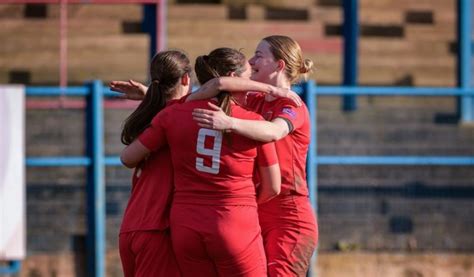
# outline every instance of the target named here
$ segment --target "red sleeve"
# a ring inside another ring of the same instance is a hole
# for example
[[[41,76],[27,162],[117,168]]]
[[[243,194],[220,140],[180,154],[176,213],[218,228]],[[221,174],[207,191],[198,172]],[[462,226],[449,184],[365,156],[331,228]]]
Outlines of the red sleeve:
[[[266,167],[274,165],[278,163],[278,158],[275,147],[274,142],[270,142],[261,145],[257,147],[257,162],[258,166]]]
[[[151,151],[155,151],[167,144],[167,142],[165,133],[164,122],[166,118],[166,111],[161,111],[154,117],[149,127],[142,132],[139,136],[138,139],[143,145]]]
[[[290,132],[300,127],[304,124],[305,120],[304,106],[298,107],[291,103],[283,103],[282,105],[278,105],[278,106],[274,111],[274,118],[281,118],[283,119],[289,124],[290,128]]]

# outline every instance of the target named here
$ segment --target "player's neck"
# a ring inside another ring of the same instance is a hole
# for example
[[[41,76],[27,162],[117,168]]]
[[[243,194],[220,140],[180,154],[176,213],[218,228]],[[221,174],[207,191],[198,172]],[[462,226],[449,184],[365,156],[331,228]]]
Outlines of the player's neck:
[[[287,77],[282,74],[279,74],[278,76],[271,81],[270,85],[276,86],[277,87],[289,89],[291,88],[291,84],[287,78]],[[276,100],[277,98],[271,95],[267,94],[265,96],[265,101],[270,102]]]
[[[179,86],[170,94],[172,95],[170,99],[171,100],[176,100],[180,99],[184,96],[189,93],[189,88],[186,86]]]

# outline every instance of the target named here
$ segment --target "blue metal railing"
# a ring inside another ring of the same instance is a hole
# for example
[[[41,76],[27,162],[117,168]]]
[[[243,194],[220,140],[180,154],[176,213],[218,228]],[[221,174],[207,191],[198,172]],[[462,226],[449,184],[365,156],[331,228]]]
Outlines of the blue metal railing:
[[[350,95],[354,97],[358,95],[401,96],[461,96],[470,99],[474,96],[474,89],[469,87],[453,88],[446,87],[446,88],[439,87],[435,88],[423,87],[356,87],[326,86],[317,87],[311,80],[302,86],[293,88],[295,91],[304,95],[306,104],[311,115],[311,138],[307,162],[307,172],[310,200],[316,213],[317,213],[317,169],[319,165],[434,165],[457,166],[474,166],[474,156],[317,156],[317,96],[331,96]],[[311,265],[316,264],[317,254],[317,250],[312,259]],[[310,268],[309,276],[315,276],[314,269]]]
[[[451,96],[474,97],[474,88],[465,87],[461,88],[439,87],[435,88],[423,87],[367,87],[315,86],[313,82],[309,81],[304,86],[294,89],[298,92],[302,92],[305,96],[306,102],[312,118],[311,123],[312,132],[310,148],[308,156],[308,184],[310,188],[310,198],[316,209],[317,207],[316,195],[317,181],[317,166],[320,165],[438,165],[461,166],[470,166],[474,165],[474,157],[456,156],[317,156],[317,111],[317,96],[336,96],[349,94],[354,95],[403,96]]]
[[[471,61],[474,48],[472,42],[472,26],[473,22],[472,9],[472,0],[457,0],[457,40],[458,44],[457,59],[457,86],[460,88],[467,88],[472,86],[473,78],[472,64]],[[342,2],[344,15],[343,28],[344,48],[343,69],[342,73],[344,86],[353,86],[357,85],[358,69],[358,38],[359,34],[358,13],[359,0],[345,0]],[[458,118],[464,122],[474,122],[474,96],[459,95],[458,104],[456,113]],[[356,95],[346,93],[343,97],[343,110],[350,111],[357,109]]]
[[[87,268],[88,276],[105,277],[105,165],[114,165],[118,164],[117,157],[104,157],[103,128],[103,97],[115,94],[103,86],[101,81],[96,80],[81,87],[69,87],[65,88],[51,87],[27,87],[26,92],[27,96],[58,96],[62,95],[86,97],[87,103],[86,111],[87,113],[87,133],[86,137],[87,145],[87,155],[76,157],[28,157],[26,160],[26,165],[32,167],[67,166],[84,166],[88,168],[88,180],[86,185],[87,197]]]

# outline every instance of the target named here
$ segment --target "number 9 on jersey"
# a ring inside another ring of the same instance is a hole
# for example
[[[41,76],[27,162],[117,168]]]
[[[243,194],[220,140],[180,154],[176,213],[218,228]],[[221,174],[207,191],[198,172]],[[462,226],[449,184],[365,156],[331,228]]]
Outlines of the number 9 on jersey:
[[[214,174],[218,174],[220,167],[220,159],[222,143],[222,138],[223,136],[221,131],[214,130],[202,128],[199,130],[196,149],[197,153],[202,155],[211,157],[212,161],[211,167],[204,165],[204,158],[196,157],[196,169],[199,171]],[[211,137],[214,138],[214,142],[212,148],[205,148],[205,142],[207,137]]]

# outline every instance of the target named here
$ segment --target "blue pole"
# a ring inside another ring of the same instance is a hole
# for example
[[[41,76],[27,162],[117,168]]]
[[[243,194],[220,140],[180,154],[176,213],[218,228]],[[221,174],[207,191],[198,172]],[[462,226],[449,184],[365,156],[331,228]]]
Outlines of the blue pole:
[[[471,87],[472,65],[471,34],[472,34],[472,5],[471,0],[458,0],[458,67],[458,87],[465,89]],[[463,122],[470,122],[474,121],[474,97],[463,96],[458,99],[458,114]]]
[[[149,54],[149,60],[153,59],[152,58],[157,52],[158,47],[157,42],[157,23],[156,25],[157,17],[157,4],[144,4],[143,7],[143,16],[142,27],[143,31],[149,34],[150,41]]]
[[[305,83],[305,101],[309,111],[311,120],[310,121],[310,143],[308,151],[307,162],[307,180],[309,189],[309,193],[310,201],[317,218],[317,150],[317,97],[315,91],[315,83],[313,80],[309,80],[309,81]],[[308,274],[308,276],[316,276],[314,268],[317,262],[317,249],[311,258],[311,262]]]
[[[91,159],[87,157],[28,157],[26,160],[26,165],[32,167],[42,167],[63,166],[90,166],[91,164]]]
[[[357,85],[358,67],[357,69],[359,27],[358,22],[358,0],[344,0],[343,4],[344,14],[343,32],[344,38],[344,53],[343,76],[343,84],[346,86],[353,86]],[[343,95],[343,111],[352,111],[357,109],[356,95]]]
[[[88,99],[88,132],[87,136],[88,146],[88,153],[91,163],[88,169],[87,196],[87,264],[88,276],[95,277],[105,277],[105,181],[103,131],[103,85],[101,81],[95,80],[90,85],[91,93]]]
[[[12,261],[10,261],[8,262],[8,266],[0,266],[0,275],[11,275],[19,273],[19,272],[21,268],[21,262],[16,260]]]
[[[311,132],[310,143],[308,153],[308,171],[307,169],[308,177],[307,175],[309,189],[310,199],[315,211],[317,211],[317,168],[316,159],[317,155],[316,150],[317,152],[317,108],[317,100],[315,92],[315,83],[313,80],[309,80],[305,85],[306,95],[306,102],[311,118],[310,124]]]

